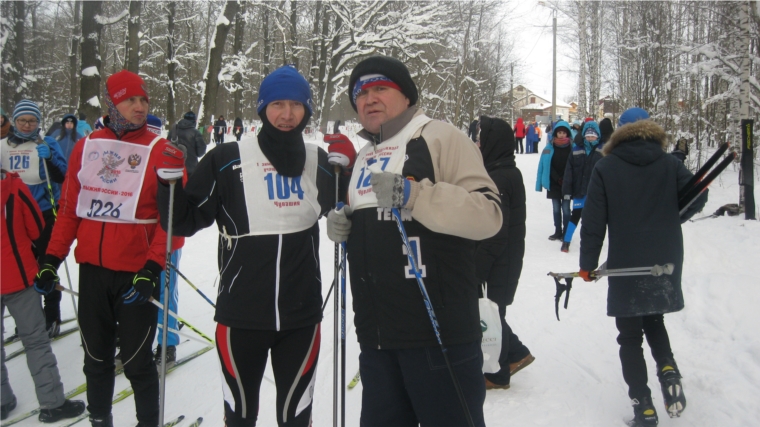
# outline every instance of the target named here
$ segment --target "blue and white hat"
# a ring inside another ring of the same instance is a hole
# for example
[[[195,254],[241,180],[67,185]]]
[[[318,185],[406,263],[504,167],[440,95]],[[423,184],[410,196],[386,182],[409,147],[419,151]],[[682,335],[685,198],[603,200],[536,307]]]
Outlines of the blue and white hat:
[[[14,108],[13,117],[14,123],[21,115],[34,115],[38,121],[41,121],[41,113],[38,104],[30,100],[25,99],[18,102]]]
[[[163,125],[161,119],[151,114],[147,114],[147,129],[155,134],[160,136],[162,132]]]

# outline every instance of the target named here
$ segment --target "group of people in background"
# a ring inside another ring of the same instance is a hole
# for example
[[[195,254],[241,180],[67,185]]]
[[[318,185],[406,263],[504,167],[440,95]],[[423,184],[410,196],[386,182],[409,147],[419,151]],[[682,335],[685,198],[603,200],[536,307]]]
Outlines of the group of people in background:
[[[513,130],[516,141],[515,151],[519,154],[527,154],[538,153],[538,149],[542,135],[542,131],[539,124],[534,120],[529,124],[525,125],[523,118],[519,117],[516,122]],[[523,150],[523,141],[525,141],[525,147]]]

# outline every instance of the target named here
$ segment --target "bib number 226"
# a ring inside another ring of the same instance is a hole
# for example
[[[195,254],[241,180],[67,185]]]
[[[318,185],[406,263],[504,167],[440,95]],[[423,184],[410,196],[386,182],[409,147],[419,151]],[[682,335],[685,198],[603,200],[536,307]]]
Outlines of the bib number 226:
[[[116,208],[112,202],[108,202],[104,203],[100,200],[96,199],[92,199],[91,204],[90,210],[86,214],[89,218],[109,216],[115,218],[119,218],[120,214],[120,210],[118,209],[122,206],[121,202]]]

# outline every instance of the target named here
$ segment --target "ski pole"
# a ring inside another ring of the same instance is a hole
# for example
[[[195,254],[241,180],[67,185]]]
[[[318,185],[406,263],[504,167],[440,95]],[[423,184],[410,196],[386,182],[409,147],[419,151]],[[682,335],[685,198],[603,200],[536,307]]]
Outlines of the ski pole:
[[[346,243],[342,241],[341,246],[342,251],[341,264],[341,383],[340,391],[341,389],[341,426],[345,427],[345,393],[346,389],[342,385],[346,384],[346,327],[345,323],[346,295],[346,260],[347,256],[346,249]]]
[[[205,340],[205,342],[212,344],[216,343],[208,336],[171,310],[168,310],[168,315],[176,319],[180,323],[181,323],[189,328]],[[79,297],[79,293],[75,291],[69,290],[64,288],[59,284],[56,289],[74,296]],[[159,309],[163,309],[162,305],[154,299],[152,297],[149,301]]]
[[[57,212],[56,205],[53,192],[48,169],[46,159],[42,159],[43,167],[44,169],[47,187],[50,197],[51,208],[54,216],[57,221]],[[68,265],[66,259],[64,259],[64,265],[67,276],[67,280],[69,289],[73,290],[71,282],[69,270]],[[72,295],[71,298],[74,308],[74,314],[78,324],[78,310],[76,302]],[[38,145],[44,143],[44,141],[38,138],[36,142]]]
[[[656,265],[649,267],[641,267],[614,269],[605,269],[606,263],[604,263],[602,267],[590,273],[589,276],[597,280],[605,276],[610,277],[633,276],[650,275],[654,276],[671,275],[674,270],[674,263],[669,263],[662,265]],[[548,275],[557,278],[573,278],[580,277],[579,272],[561,273],[557,273],[549,272]]]
[[[178,268],[171,263],[170,263],[166,265],[168,266],[176,272],[180,277],[184,279],[185,282],[205,299],[212,307],[216,308],[215,304],[199,289],[183,274],[180,272]]]
[[[170,282],[170,273],[167,268],[164,272],[164,277],[163,294],[164,298],[163,305],[163,316],[161,344],[161,360],[160,381],[159,412],[159,425],[164,426],[165,399],[166,359],[168,332],[168,322]],[[170,190],[168,212],[168,223],[166,233],[167,237],[166,244],[166,265],[170,265],[171,261],[173,226],[173,210],[176,179],[169,181]]]
[[[339,367],[338,363],[339,331],[339,298],[336,285],[334,300],[334,327],[333,370],[333,427],[338,427],[338,373]],[[334,285],[339,280],[340,268],[339,259],[340,253],[340,245],[336,242],[334,245]],[[341,169],[338,164],[334,164],[335,184],[335,202],[337,207],[339,200],[339,178]]]
[[[397,208],[392,208],[391,211],[399,229],[402,240],[407,252],[407,256],[414,272],[419,287],[437,340],[441,349],[444,359],[453,382],[462,407],[469,427],[474,427],[473,421],[460,385],[456,377],[448,357],[448,351],[442,341],[440,334],[440,328],[429,296],[417,265],[416,260],[404,228],[400,214]]]

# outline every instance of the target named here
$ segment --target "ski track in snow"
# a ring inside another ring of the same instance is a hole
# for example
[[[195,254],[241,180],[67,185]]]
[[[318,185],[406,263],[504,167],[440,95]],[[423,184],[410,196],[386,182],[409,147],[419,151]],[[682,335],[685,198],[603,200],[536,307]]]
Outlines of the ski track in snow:
[[[533,364],[513,377],[510,390],[488,391],[484,408],[486,423],[490,426],[621,426],[632,414],[620,366],[614,319],[606,316],[606,279],[592,284],[575,279],[567,311],[560,304],[559,323],[554,314],[554,283],[546,274],[550,271],[578,271],[579,231],[575,236],[568,255],[559,251],[560,244],[546,239],[553,232],[552,205],[543,193],[534,192],[539,154],[515,156],[526,186],[528,219],[524,265],[515,303],[507,309],[507,320],[536,358]],[[757,242],[760,226],[757,221],[746,221],[741,217],[721,217],[683,225],[685,256],[683,285],[686,309],[665,316],[674,354],[684,377],[683,382],[689,405],[681,418],[669,419],[664,409],[653,360],[647,345],[643,345],[649,373],[649,383],[662,426],[755,426],[760,415],[760,343],[756,329],[760,323]],[[222,379],[216,352],[212,350],[168,376],[166,420],[184,413],[189,420],[204,416],[204,426],[223,426]],[[208,296],[216,295],[218,233],[215,225],[186,240],[179,269]],[[333,300],[325,308],[313,411],[314,426],[332,425]],[[53,343],[65,391],[85,382],[82,370],[83,352],[76,334]],[[180,279],[179,314],[211,337],[215,332],[214,309]],[[18,407],[10,415],[10,419],[38,406],[24,355],[7,363],[11,384],[18,399]],[[700,217],[738,199],[737,172],[730,166],[710,188],[710,200]],[[347,382],[357,373],[359,348],[354,331],[349,281],[347,293]],[[275,387],[266,379],[262,382],[258,426],[275,426]],[[333,280],[333,244],[327,239],[323,219],[320,252],[324,296]],[[346,392],[346,426],[358,426],[361,407],[361,382],[354,390]],[[134,401],[131,397],[113,407],[115,426],[135,426]],[[202,344],[190,341],[178,347],[178,359],[197,350]],[[62,318],[74,317],[70,296],[62,296]],[[78,269],[72,256],[68,258],[74,289],[78,290]],[[116,379],[115,393],[129,386],[123,374]],[[20,427],[40,425],[35,416],[16,425]],[[13,318],[6,319],[6,337],[13,332]],[[21,346],[18,342],[6,348],[8,354]],[[254,135],[248,134],[242,140],[254,143]],[[273,378],[270,366],[264,375]],[[360,140],[350,133],[358,148]],[[599,262],[607,256],[605,246]],[[65,270],[59,270],[65,282]],[[86,400],[85,394],[75,398]]]

